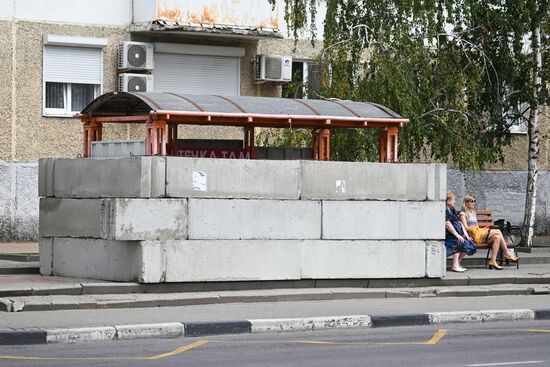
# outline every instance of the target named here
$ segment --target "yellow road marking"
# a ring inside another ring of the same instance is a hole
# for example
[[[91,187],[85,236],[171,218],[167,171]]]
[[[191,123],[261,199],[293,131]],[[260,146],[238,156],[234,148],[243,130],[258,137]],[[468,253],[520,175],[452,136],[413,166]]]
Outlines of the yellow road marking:
[[[528,332],[545,333],[550,333],[550,330],[538,329],[526,329],[524,330]]]
[[[189,344],[187,344],[172,351],[165,353],[148,357],[45,357],[23,356],[0,356],[0,359],[25,360],[66,360],[68,361],[91,360],[156,360],[180,354],[191,349],[208,343],[208,340],[202,339]]]
[[[433,336],[430,340],[428,340],[425,344],[431,345],[435,345],[447,334],[448,330],[446,329],[439,329]]]
[[[215,340],[209,339],[209,343],[217,343],[250,344],[295,344],[328,345],[404,345],[435,345],[447,334],[448,330],[446,329],[440,329],[427,341],[422,342],[414,341],[384,342],[341,342],[325,341],[303,340]]]
[[[184,352],[191,349],[205,344],[209,342],[209,341],[205,339],[201,339],[189,344],[185,345],[170,352],[153,356],[146,359],[155,360],[156,360],[172,356],[183,353]]]

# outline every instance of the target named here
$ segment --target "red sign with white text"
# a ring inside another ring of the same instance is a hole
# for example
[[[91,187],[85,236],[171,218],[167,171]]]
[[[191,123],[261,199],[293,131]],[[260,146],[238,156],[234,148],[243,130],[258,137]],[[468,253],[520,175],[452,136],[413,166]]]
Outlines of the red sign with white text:
[[[214,158],[237,159],[250,159],[250,153],[244,149],[220,149],[186,148],[177,148],[176,152],[176,156],[182,157],[205,158]]]

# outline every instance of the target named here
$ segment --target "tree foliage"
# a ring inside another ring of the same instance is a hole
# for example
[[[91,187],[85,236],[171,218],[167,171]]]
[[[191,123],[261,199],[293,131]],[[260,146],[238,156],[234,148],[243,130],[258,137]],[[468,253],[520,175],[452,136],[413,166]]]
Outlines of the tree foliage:
[[[376,102],[387,106],[411,120],[400,132],[400,160],[410,161],[424,157],[458,164],[461,169],[481,169],[484,165],[503,159],[503,148],[510,140],[509,127],[514,124],[526,123],[528,116],[526,109],[538,104],[549,104],[550,67],[547,61],[550,54],[550,9],[546,0],[326,0],[327,11],[324,23],[324,47],[319,59],[331,68],[325,71],[323,87],[319,94],[323,98],[334,98]],[[336,131],[331,135],[331,153],[336,160],[376,160],[377,132],[367,130]],[[314,40],[316,31],[310,27],[315,20],[318,0],[286,0],[285,5],[285,18],[295,37],[302,31],[310,31]],[[531,34],[538,24],[541,28],[542,71],[542,88],[534,93],[532,79],[534,64]],[[298,136],[304,132],[290,132]]]

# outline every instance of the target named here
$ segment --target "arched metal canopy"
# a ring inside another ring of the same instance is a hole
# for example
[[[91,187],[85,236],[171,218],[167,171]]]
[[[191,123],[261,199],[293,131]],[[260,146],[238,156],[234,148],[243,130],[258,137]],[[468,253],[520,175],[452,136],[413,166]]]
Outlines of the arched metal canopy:
[[[182,94],[166,92],[130,93],[122,92],[105,94],[92,101],[81,113],[81,117],[86,119],[95,118],[99,121],[105,122],[109,121],[144,122],[150,119],[160,119],[175,123],[232,125],[237,126],[286,127],[304,127],[309,128],[322,127],[376,127],[399,126],[409,121],[386,107],[374,103],[333,100],[312,100],[260,97],[203,95]]]
[[[245,128],[245,149],[249,150],[250,156],[254,158],[254,127],[282,128],[306,128],[312,130],[313,138],[314,159],[328,160],[330,156],[330,128],[381,128],[380,141],[380,161],[397,162],[397,144],[398,128],[409,121],[383,105],[366,102],[357,102],[346,100],[312,100],[260,97],[180,94],[169,92],[145,92],[139,93],[121,92],[104,94],[93,101],[77,116],[84,122],[84,156],[89,156],[91,151],[91,142],[102,140],[102,122],[146,123],[146,147],[148,155],[160,155],[173,154],[177,135],[177,124],[200,125],[240,126]]]

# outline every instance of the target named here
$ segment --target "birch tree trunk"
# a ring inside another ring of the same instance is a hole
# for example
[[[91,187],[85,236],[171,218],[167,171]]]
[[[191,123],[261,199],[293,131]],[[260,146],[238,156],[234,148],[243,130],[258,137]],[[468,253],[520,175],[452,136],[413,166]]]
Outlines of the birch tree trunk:
[[[532,44],[534,64],[532,77],[533,83],[533,99],[531,103],[528,125],[528,137],[529,141],[528,160],[528,171],[525,210],[523,225],[524,237],[521,244],[530,248],[533,244],[534,227],[536,208],[537,188],[539,145],[539,130],[538,126],[539,104],[539,98],[542,80],[540,75],[542,66],[541,43],[540,24],[536,24],[532,34],[533,40]]]

